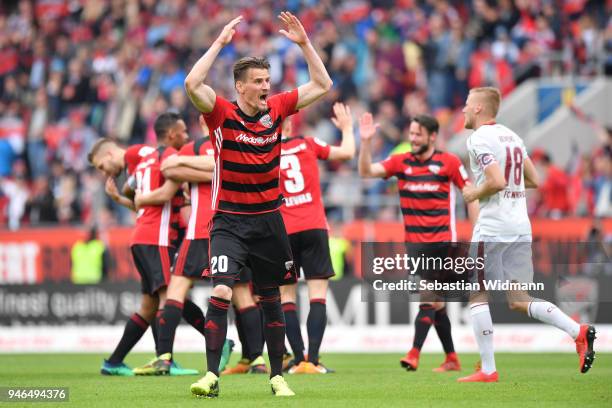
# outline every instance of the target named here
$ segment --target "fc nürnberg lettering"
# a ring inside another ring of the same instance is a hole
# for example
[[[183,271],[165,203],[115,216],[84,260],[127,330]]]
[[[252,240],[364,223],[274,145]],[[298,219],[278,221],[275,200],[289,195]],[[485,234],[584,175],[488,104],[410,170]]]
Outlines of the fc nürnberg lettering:
[[[236,137],[236,141],[243,142],[256,145],[261,145],[259,146],[265,145],[276,142],[278,135],[276,131],[273,135],[265,138],[260,136],[261,137],[256,137],[248,136],[243,133]]]

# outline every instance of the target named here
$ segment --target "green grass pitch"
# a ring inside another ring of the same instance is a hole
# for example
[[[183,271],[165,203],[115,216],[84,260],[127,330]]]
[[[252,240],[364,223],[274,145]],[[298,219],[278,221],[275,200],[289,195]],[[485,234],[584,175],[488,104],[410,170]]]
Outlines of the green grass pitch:
[[[399,366],[400,354],[327,354],[323,356],[324,363],[338,371],[333,375],[287,375],[288,382],[297,395],[292,398],[276,398],[271,395],[266,375],[236,375],[221,378],[219,398],[215,400],[199,399],[190,396],[189,387],[198,377],[106,377],[98,374],[103,354],[27,354],[1,355],[0,386],[17,387],[69,387],[70,402],[38,404],[34,406],[133,407],[205,407],[248,407],[303,406],[317,408],[342,407],[496,407],[612,407],[612,354],[598,353],[593,369],[585,375],[578,373],[576,354],[519,354],[497,353],[497,360],[500,382],[496,384],[458,384],[454,379],[471,372],[478,357],[475,353],[460,355],[463,366],[462,373],[434,373],[430,371],[443,360],[443,355],[423,354],[418,372],[407,372]],[[175,358],[184,367],[203,368],[204,354],[178,353]],[[125,361],[132,367],[145,363],[151,355],[133,354]],[[4,406],[25,406],[24,404],[0,402]]]

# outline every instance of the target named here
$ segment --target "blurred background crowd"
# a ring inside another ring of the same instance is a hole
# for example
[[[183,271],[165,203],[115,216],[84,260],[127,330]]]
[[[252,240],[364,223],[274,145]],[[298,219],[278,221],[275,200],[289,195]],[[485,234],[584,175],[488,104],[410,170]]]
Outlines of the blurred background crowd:
[[[156,143],[152,125],[157,114],[171,109],[184,116],[193,137],[200,137],[196,112],[185,95],[183,82],[187,72],[231,18],[241,13],[247,22],[240,25],[232,43],[221,52],[207,80],[221,95],[234,99],[231,65],[244,54],[269,57],[273,87],[277,91],[289,89],[305,81],[309,72],[298,48],[279,34],[278,14],[282,9],[297,13],[332,77],[335,87],[323,102],[299,114],[298,131],[336,144],[340,135],[329,119],[333,102],[339,100],[349,104],[355,118],[368,109],[381,125],[375,145],[374,160],[380,160],[404,144],[410,118],[419,113],[433,113],[442,124],[438,144],[441,149],[463,127],[461,108],[470,87],[493,85],[506,95],[528,78],[571,75],[585,77],[612,75],[612,1],[560,0],[317,0],[253,1],[213,0],[4,0],[0,6],[0,222],[14,229],[28,225],[83,223],[103,225],[132,222],[132,214],[115,206],[104,196],[104,179],[89,167],[85,155],[98,137],[110,136],[125,144]],[[530,212],[541,217],[588,216],[612,216],[612,130],[601,127],[601,143],[595,150],[567,165],[557,163],[545,150],[532,152],[544,181],[539,193],[531,195]],[[333,222],[358,218],[397,219],[397,195],[391,182],[358,180],[355,161],[344,164],[322,163],[323,193]]]

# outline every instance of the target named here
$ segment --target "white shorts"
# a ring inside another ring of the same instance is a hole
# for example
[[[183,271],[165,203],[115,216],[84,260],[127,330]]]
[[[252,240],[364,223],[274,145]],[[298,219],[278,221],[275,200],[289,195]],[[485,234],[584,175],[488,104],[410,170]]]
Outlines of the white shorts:
[[[493,280],[523,283],[532,283],[533,281],[532,239],[532,234],[520,235],[492,236],[480,235],[478,231],[474,230],[470,252],[471,257],[479,256],[484,257],[484,270],[476,271],[472,275],[471,282],[478,282],[482,284],[483,280]]]

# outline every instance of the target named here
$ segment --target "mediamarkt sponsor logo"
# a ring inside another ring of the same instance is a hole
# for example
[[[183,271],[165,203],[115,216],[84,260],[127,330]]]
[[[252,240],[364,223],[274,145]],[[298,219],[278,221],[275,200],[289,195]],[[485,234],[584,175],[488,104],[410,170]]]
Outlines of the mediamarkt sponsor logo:
[[[256,145],[264,145],[276,142],[279,135],[275,132],[273,135],[265,138],[260,136],[261,137],[256,137],[248,136],[243,133],[236,137],[236,141],[238,141]]]
[[[439,189],[439,185],[430,184],[426,183],[420,183],[416,184],[410,184],[405,187],[405,189],[412,191],[436,191]]]

